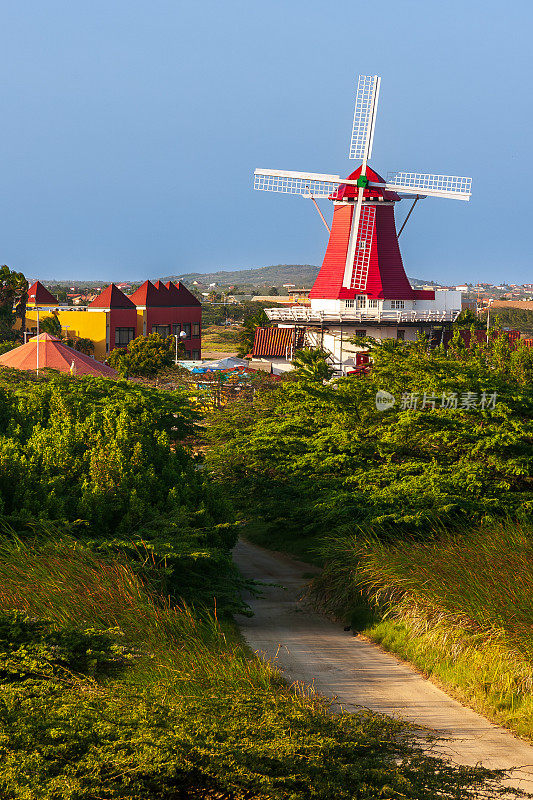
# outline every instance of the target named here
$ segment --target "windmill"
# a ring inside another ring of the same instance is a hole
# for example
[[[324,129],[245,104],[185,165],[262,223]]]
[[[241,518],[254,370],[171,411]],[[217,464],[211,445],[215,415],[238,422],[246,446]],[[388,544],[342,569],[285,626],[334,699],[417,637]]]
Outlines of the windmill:
[[[338,175],[263,169],[255,169],[254,188],[258,190],[288,193],[312,199],[319,211],[315,198],[326,198],[334,202],[334,212],[331,230],[321,213],[322,219],[330,234],[328,246],[321,270],[309,298],[347,300],[360,298],[364,307],[385,298],[396,302],[420,298],[422,293],[412,289],[404,270],[397,240],[418,200],[428,197],[436,197],[469,201],[471,194],[471,178],[408,172],[392,172],[384,179],[368,165],[372,150],[381,78],[377,76],[359,76],[357,88],[349,158],[361,160],[361,166],[345,180]],[[402,198],[411,198],[413,202],[401,230],[396,234],[393,205]]]

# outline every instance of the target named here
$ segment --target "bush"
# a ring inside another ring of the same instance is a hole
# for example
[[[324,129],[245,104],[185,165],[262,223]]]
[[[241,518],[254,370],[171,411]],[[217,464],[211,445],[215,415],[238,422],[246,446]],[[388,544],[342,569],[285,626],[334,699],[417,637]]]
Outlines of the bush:
[[[147,336],[140,336],[130,342],[127,349],[114,348],[106,362],[122,376],[132,375],[150,377],[155,375],[160,371],[172,365],[174,361],[174,340],[171,336],[164,340],[158,333],[152,333]]]
[[[533,471],[533,393],[530,375],[532,360],[524,347],[507,354],[505,342],[498,340],[489,354],[476,348],[450,356],[440,351],[426,352],[425,344],[385,346],[373,350],[374,366],[369,377],[346,377],[327,387],[305,380],[280,382],[275,389],[256,393],[252,407],[239,401],[214,416],[206,433],[208,445],[207,463],[214,478],[241,500],[243,515],[254,522],[267,522],[262,542],[269,540],[281,548],[310,536],[314,542],[326,535],[344,535],[360,528],[391,537],[429,533],[439,523],[458,529],[466,523],[510,518],[533,520],[533,491],[529,477]],[[384,412],[376,409],[376,392],[384,389],[396,398],[395,406]],[[461,408],[461,397],[477,396],[478,408]],[[443,407],[443,400],[455,395],[459,407]],[[492,406],[486,399],[496,393]],[[485,396],[485,408],[478,407]]]
[[[245,609],[236,592],[240,584],[229,554],[237,535],[229,507],[216,487],[212,487],[180,442],[194,431],[195,414],[184,391],[163,392],[128,382],[86,377],[55,376],[48,380],[36,381],[2,373],[5,385],[0,387],[0,427],[5,434],[0,438],[0,519],[14,527],[25,539],[31,538],[36,524],[45,536],[56,537],[55,528],[48,534],[49,522],[61,520],[70,532],[102,554],[127,554],[139,575],[150,581],[159,592],[196,605],[213,608],[216,596],[221,614]]]

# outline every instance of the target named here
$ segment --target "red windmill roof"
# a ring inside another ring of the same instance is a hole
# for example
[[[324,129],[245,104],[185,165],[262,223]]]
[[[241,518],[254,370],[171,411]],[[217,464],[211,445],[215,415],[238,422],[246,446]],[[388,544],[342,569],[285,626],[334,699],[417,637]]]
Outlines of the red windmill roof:
[[[90,308],[103,308],[107,309],[116,308],[135,308],[135,304],[114,284],[112,283],[97,296],[89,305]]]
[[[366,187],[363,196],[366,199],[375,199],[382,198],[388,201],[398,201],[402,198],[395,192],[376,187]],[[330,199],[339,200],[353,198],[358,196],[358,187],[351,185],[341,184],[336,192],[331,195]],[[366,172],[366,176],[369,181],[379,183],[386,183],[382,176],[367,165]],[[347,180],[356,180],[361,176],[362,166],[359,167],[347,177]]]
[[[175,285],[172,281],[168,281],[166,287],[169,292],[171,300],[173,306],[201,306],[201,302],[180,282]]]
[[[0,366],[15,368],[21,370],[35,370],[37,366],[37,347],[39,347],[39,368],[50,368],[65,373],[70,372],[74,361],[74,374],[81,375],[88,374],[103,377],[117,377],[117,372],[104,364],[91,357],[65,345],[61,340],[47,333],[43,333],[30,339],[27,343],[7,352],[0,356]]]
[[[40,281],[35,281],[28,290],[28,303],[51,305],[58,305],[58,301]]]

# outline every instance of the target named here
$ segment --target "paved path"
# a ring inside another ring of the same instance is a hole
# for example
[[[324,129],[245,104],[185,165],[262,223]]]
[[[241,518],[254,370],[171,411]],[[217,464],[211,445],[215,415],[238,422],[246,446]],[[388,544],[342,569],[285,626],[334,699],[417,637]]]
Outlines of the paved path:
[[[276,660],[276,666],[289,680],[312,684],[322,694],[334,698],[346,711],[355,711],[362,706],[429,728],[446,738],[438,750],[456,763],[467,765],[483,764],[487,768],[513,769],[512,778],[508,784],[533,793],[533,748],[450,697],[410,667],[371,643],[342,630],[342,626],[313,611],[301,597],[306,583],[303,575],[314,570],[309,565],[241,541],[234,549],[234,559],[244,576],[261,581],[276,583],[282,586],[265,587],[262,598],[247,597],[254,612],[253,618],[239,617],[238,622],[245,639],[252,649]]]

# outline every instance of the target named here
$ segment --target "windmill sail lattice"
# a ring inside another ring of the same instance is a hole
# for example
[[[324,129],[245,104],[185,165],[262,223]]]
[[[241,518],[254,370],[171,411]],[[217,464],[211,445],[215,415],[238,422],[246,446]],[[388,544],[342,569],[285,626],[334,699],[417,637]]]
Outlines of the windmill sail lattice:
[[[329,198],[343,182],[340,176],[311,173],[305,173],[260,169],[256,169],[254,175],[254,189],[259,190],[287,193],[307,197]]]
[[[363,206],[360,217],[357,239],[357,245],[356,249],[350,288],[360,292],[366,289],[372,242],[374,231],[376,214],[376,210],[375,206]]]
[[[471,178],[443,175],[424,174],[408,172],[389,172],[387,176],[386,187],[400,193],[408,191],[415,192],[425,196],[432,196],[447,197],[453,199],[469,200],[471,195]]]
[[[374,127],[380,83],[380,78],[376,76],[359,76],[355,102],[354,116],[349,154],[349,159],[360,159],[365,160],[371,156],[373,139]]]

